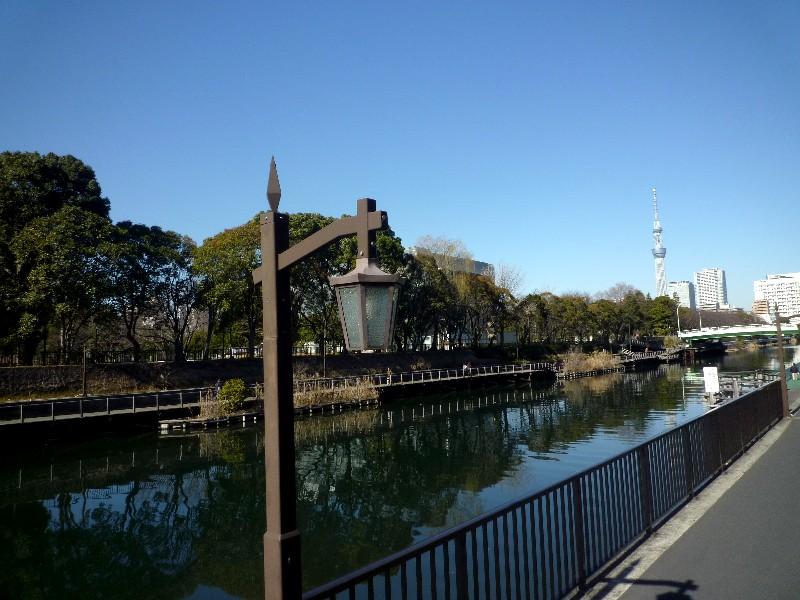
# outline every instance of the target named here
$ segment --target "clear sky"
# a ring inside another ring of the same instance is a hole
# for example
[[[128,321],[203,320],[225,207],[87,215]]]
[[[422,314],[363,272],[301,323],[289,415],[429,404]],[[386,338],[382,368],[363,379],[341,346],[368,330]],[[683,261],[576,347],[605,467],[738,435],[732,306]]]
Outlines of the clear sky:
[[[13,0],[0,4],[0,149],[71,153],[93,166],[112,205],[112,217],[159,225],[201,239],[242,222],[266,207],[265,182],[269,156],[276,155],[283,191],[282,211],[315,211],[334,216],[353,211],[357,197],[373,196],[407,246],[426,233],[461,239],[479,260],[515,264],[524,274],[526,290],[595,292],[623,280],[652,293],[655,286],[651,249],[651,186],[658,187],[665,244],[667,280],[688,279],[701,267],[723,267],[727,272],[731,302],[750,308],[753,280],[769,272],[800,271],[800,32],[800,2],[357,2],[52,2]]]

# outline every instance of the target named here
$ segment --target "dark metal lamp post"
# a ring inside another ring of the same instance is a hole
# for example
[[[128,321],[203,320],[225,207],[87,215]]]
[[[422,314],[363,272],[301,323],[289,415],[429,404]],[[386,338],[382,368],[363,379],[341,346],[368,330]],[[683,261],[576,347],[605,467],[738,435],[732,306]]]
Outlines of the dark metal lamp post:
[[[302,259],[345,236],[358,235],[357,268],[344,276],[331,278],[339,303],[347,350],[386,349],[390,346],[400,277],[382,272],[377,266],[376,231],[389,227],[386,212],[377,211],[374,199],[357,200],[357,216],[339,219],[289,248],[288,215],[277,212],[281,194],[274,158],[271,162],[267,191],[270,209],[261,221],[262,266],[253,272],[254,281],[262,284],[265,448],[267,530],[264,536],[264,562],[265,596],[268,600],[299,600],[302,592],[299,533],[296,520],[296,498],[291,320],[289,268]]]

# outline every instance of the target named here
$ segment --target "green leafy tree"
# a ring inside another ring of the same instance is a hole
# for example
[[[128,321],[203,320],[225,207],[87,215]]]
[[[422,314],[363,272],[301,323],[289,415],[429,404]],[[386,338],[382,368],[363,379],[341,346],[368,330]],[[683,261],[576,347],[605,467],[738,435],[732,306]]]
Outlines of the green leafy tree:
[[[124,221],[116,224],[106,251],[109,261],[111,283],[108,301],[123,325],[125,337],[131,345],[135,362],[140,360],[142,348],[138,328],[143,317],[153,317],[157,314],[158,299],[164,291],[164,279],[181,251],[182,237],[173,231],[165,231],[156,226],[149,226]]]
[[[30,364],[37,347],[45,336],[47,314],[39,312],[31,312],[31,303],[25,301],[30,272],[35,262],[19,259],[15,251],[24,247],[21,243],[15,243],[15,239],[33,221],[50,216],[67,206],[75,207],[99,217],[108,218],[109,201],[103,197],[93,170],[74,156],[42,155],[35,152],[0,152],[0,346],[19,351],[21,362]],[[48,308],[40,305],[43,311]]]
[[[195,331],[194,313],[198,302],[198,277],[192,269],[192,260],[197,246],[192,239],[183,235],[176,247],[166,248],[165,253],[168,259],[161,270],[155,304],[154,329],[159,340],[171,350],[176,363],[185,361],[187,348],[190,344]]]
[[[253,280],[252,273],[260,264],[260,215],[240,226],[228,229],[206,240],[194,253],[194,270],[201,278],[203,306],[209,307],[207,337],[209,341],[215,328],[223,329],[240,320],[245,324],[248,357],[253,357],[256,343],[257,328],[261,318],[261,294]]]
[[[606,299],[600,299],[590,304],[588,308],[591,314],[597,336],[605,344],[610,345],[612,336],[618,333],[620,326],[620,318],[617,303]]]
[[[110,238],[111,226],[107,219],[73,206],[66,206],[54,214],[34,219],[15,237],[12,248],[26,277],[22,282],[24,291],[20,298],[24,320],[44,327],[52,319],[57,324],[59,335],[59,350],[63,358],[73,350],[78,331],[87,324],[99,309],[109,287],[108,262],[100,250]]]
[[[672,299],[667,296],[659,296],[649,302],[647,318],[647,325],[650,332],[657,336],[666,336],[674,333],[677,329],[677,303]]]

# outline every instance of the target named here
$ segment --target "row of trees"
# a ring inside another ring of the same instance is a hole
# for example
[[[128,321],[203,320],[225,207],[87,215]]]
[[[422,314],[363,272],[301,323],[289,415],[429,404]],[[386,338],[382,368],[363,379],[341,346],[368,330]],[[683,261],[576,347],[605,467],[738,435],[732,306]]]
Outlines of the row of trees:
[[[222,232],[197,245],[190,237],[158,227],[124,221],[115,223],[109,218],[110,202],[103,195],[93,170],[75,157],[23,152],[4,152],[0,154],[0,352],[17,354],[23,363],[30,363],[38,352],[56,349],[63,358],[85,343],[97,349],[129,348],[137,361],[148,348],[166,349],[177,362],[183,360],[190,349],[208,354],[215,345],[242,345],[252,357],[260,337],[261,294],[251,275],[260,262],[258,214],[245,224]],[[378,234],[378,252],[383,270],[400,273],[406,280],[397,311],[396,346],[410,350],[504,343],[508,332],[515,331],[520,343],[616,342],[636,334],[667,335],[676,329],[675,301],[665,297],[653,299],[622,283],[593,299],[585,294],[534,293],[519,297],[520,277],[514,269],[500,265],[494,272],[480,272],[461,241],[427,237],[420,240],[414,252],[408,252],[392,231]],[[355,264],[356,240],[352,237],[335,243],[294,267],[291,276],[294,335],[298,342],[340,343],[342,336],[333,292],[327,277],[348,272]],[[292,244],[329,224],[334,218],[312,213],[290,214],[290,234]]]

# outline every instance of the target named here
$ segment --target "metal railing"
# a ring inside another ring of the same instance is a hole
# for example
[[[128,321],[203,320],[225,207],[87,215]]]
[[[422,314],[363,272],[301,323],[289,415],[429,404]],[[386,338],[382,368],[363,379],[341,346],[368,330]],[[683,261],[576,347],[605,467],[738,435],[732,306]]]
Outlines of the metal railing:
[[[304,594],[304,600],[358,598],[472,600],[539,598],[560,598],[584,586],[617,556],[652,531],[782,417],[780,382],[775,381],[535,494],[510,503]]]
[[[213,392],[215,387],[201,387],[166,391],[139,393],[118,394],[46,400],[33,400],[0,404],[0,426],[27,423],[113,415],[152,412],[193,407],[198,406],[203,393]]]
[[[541,371],[558,371],[557,364],[548,362],[538,362],[522,364],[504,364],[442,369],[432,369],[393,373],[369,374],[336,378],[323,378],[294,380],[294,391],[301,392],[365,385],[377,387],[423,383],[496,375],[530,373]]]

